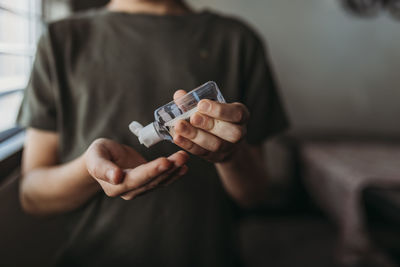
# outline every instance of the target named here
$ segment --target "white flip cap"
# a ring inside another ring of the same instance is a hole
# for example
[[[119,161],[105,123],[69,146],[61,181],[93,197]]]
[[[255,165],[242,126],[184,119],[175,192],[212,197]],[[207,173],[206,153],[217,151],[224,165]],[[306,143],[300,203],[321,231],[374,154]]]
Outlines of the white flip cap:
[[[132,121],[129,125],[129,127],[130,131],[136,135],[138,137],[139,137],[139,133],[140,131],[143,127],[140,123],[136,121]]]
[[[145,146],[149,148],[151,146],[163,140],[162,136],[161,138],[160,136],[155,128],[153,123],[150,124],[144,127],[139,123],[135,121],[134,121],[129,125],[129,129],[138,137],[140,143],[145,145]]]

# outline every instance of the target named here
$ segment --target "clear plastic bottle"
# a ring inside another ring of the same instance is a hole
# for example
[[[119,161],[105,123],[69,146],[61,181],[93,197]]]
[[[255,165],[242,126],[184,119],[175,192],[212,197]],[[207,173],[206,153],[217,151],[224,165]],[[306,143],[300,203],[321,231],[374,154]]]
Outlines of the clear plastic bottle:
[[[146,145],[144,146],[149,147],[163,140],[167,140],[172,141],[173,128],[177,120],[189,120],[191,115],[197,111],[197,105],[200,100],[207,99],[224,103],[226,103],[216,83],[212,81],[210,81],[189,92],[183,96],[157,109],[154,113],[155,121],[144,127],[139,123],[135,121],[129,124],[129,128],[139,139],[140,143]]]

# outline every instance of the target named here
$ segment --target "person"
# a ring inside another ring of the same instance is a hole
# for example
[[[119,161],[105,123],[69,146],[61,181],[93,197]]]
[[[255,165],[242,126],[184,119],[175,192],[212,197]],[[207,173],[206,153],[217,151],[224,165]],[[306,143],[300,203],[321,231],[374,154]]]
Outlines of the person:
[[[287,120],[278,96],[261,40],[248,26],[237,19],[224,16],[208,11],[195,12],[182,0],[112,0],[106,8],[84,12],[49,24],[38,45],[37,53],[29,83],[18,118],[19,123],[27,128],[22,168],[23,176],[20,187],[20,199],[23,209],[29,214],[46,215],[72,212],[69,236],[58,256],[57,265],[64,266],[233,266],[239,263],[235,244],[234,221],[238,207],[252,207],[263,201],[268,181],[264,170],[261,144],[269,137],[286,129]],[[208,100],[201,101],[198,106],[199,110],[187,121],[176,122],[173,142],[162,142],[149,149],[139,144],[136,137],[128,130],[128,124],[133,120],[149,123],[156,108],[209,80],[216,81],[228,103],[219,103]]]

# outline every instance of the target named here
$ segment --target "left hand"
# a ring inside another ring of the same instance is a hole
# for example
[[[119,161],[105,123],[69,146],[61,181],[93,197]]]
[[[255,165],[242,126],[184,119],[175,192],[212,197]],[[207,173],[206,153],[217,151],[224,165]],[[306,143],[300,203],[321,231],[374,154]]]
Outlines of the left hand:
[[[198,105],[198,111],[192,115],[189,122],[181,120],[176,123],[174,129],[174,143],[189,152],[193,154],[215,163],[226,161],[237,149],[246,134],[246,128],[249,115],[248,109],[242,103],[221,103],[209,100],[201,100]],[[187,93],[183,90],[177,90],[174,95],[174,100]]]

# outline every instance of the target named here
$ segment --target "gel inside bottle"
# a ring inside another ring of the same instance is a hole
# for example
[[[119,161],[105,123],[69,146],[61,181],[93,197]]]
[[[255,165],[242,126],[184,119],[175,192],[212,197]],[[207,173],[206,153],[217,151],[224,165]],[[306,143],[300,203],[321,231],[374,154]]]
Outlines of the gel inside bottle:
[[[197,104],[203,99],[208,99],[224,103],[226,103],[216,83],[211,81],[208,82],[189,92],[183,96],[157,109],[154,113],[155,121],[144,127],[138,122],[134,121],[129,125],[129,129],[139,138],[139,142],[147,147],[149,147],[163,140],[167,140],[172,141],[173,139],[171,135],[173,132],[173,127],[178,120],[189,120],[191,115],[197,111]]]

